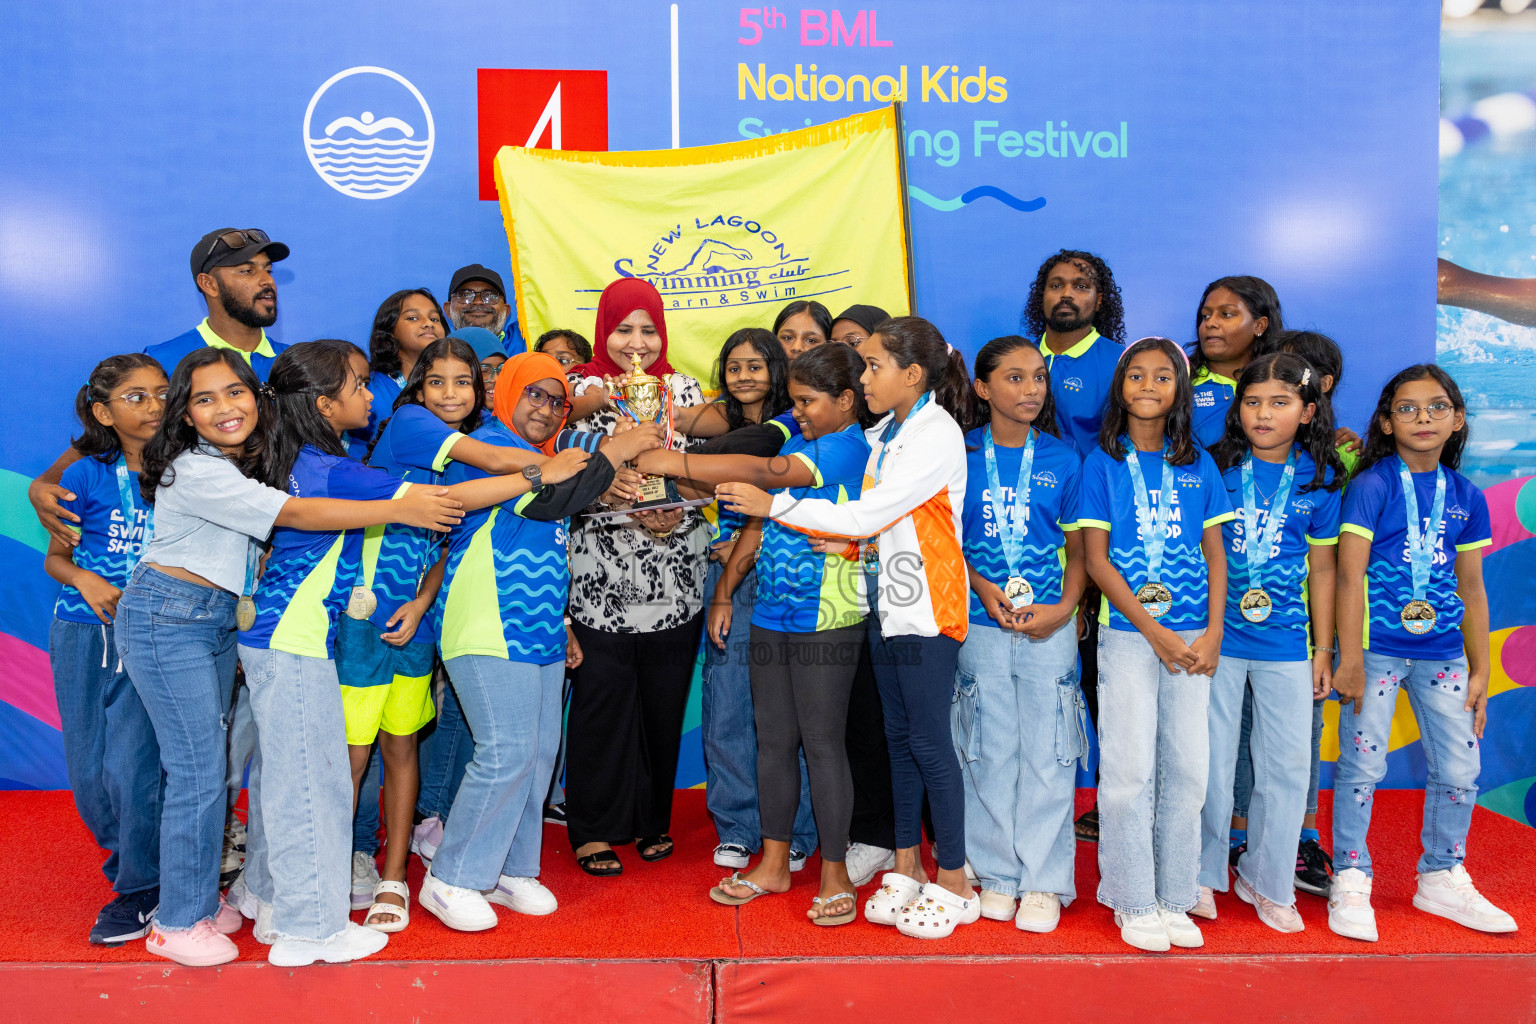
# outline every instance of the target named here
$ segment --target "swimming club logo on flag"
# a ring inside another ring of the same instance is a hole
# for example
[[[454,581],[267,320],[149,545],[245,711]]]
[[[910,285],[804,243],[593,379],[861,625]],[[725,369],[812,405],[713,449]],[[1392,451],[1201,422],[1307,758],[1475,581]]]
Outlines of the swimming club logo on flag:
[[[432,156],[435,132],[431,110],[419,90],[403,76],[383,67],[359,66],[340,71],[324,82],[310,99],[302,124],[306,156],[319,177],[338,192],[353,198],[369,200],[387,198],[403,192],[421,176]]]

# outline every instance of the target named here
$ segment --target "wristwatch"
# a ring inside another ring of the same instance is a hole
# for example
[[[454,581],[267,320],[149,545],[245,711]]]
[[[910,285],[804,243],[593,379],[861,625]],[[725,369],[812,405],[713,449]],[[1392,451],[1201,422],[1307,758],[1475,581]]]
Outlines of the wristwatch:
[[[527,465],[520,472],[530,483],[532,491],[537,492],[542,486],[542,476],[540,468],[536,465]]]

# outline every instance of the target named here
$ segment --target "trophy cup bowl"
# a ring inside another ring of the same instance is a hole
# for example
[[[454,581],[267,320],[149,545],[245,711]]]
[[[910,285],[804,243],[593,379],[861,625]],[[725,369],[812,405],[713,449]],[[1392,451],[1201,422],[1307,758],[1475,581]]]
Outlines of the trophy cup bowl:
[[[643,371],[638,354],[631,354],[631,370],[619,379],[607,379],[610,396],[621,412],[638,424],[665,420],[666,428],[665,444],[670,445],[673,437],[671,375],[660,379]],[[640,497],[631,507],[638,509],[668,503],[674,499],[669,495],[665,477],[645,475],[640,486]]]

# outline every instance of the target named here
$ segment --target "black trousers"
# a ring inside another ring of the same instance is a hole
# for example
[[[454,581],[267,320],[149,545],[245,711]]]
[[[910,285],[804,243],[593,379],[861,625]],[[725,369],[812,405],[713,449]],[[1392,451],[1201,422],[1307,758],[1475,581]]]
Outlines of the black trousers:
[[[870,659],[868,642],[866,633],[853,679],[849,702],[845,739],[847,755],[854,786],[853,811],[849,829],[850,842],[894,850],[894,810],[888,746],[885,734],[883,712]]]
[[[617,845],[668,833],[682,726],[704,617],[702,612],[687,622],[669,629],[646,633],[613,633],[573,623],[572,628],[585,656],[582,665],[573,672],[567,739],[566,798],[569,837],[573,848],[595,841]]]

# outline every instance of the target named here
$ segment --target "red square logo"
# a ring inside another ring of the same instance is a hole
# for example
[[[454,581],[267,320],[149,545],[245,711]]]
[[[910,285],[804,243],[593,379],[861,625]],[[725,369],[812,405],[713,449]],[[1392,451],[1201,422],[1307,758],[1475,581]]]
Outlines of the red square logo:
[[[558,149],[602,151],[608,150],[606,70],[488,69],[477,70],[480,200],[497,200],[493,168],[494,155],[505,145]]]

